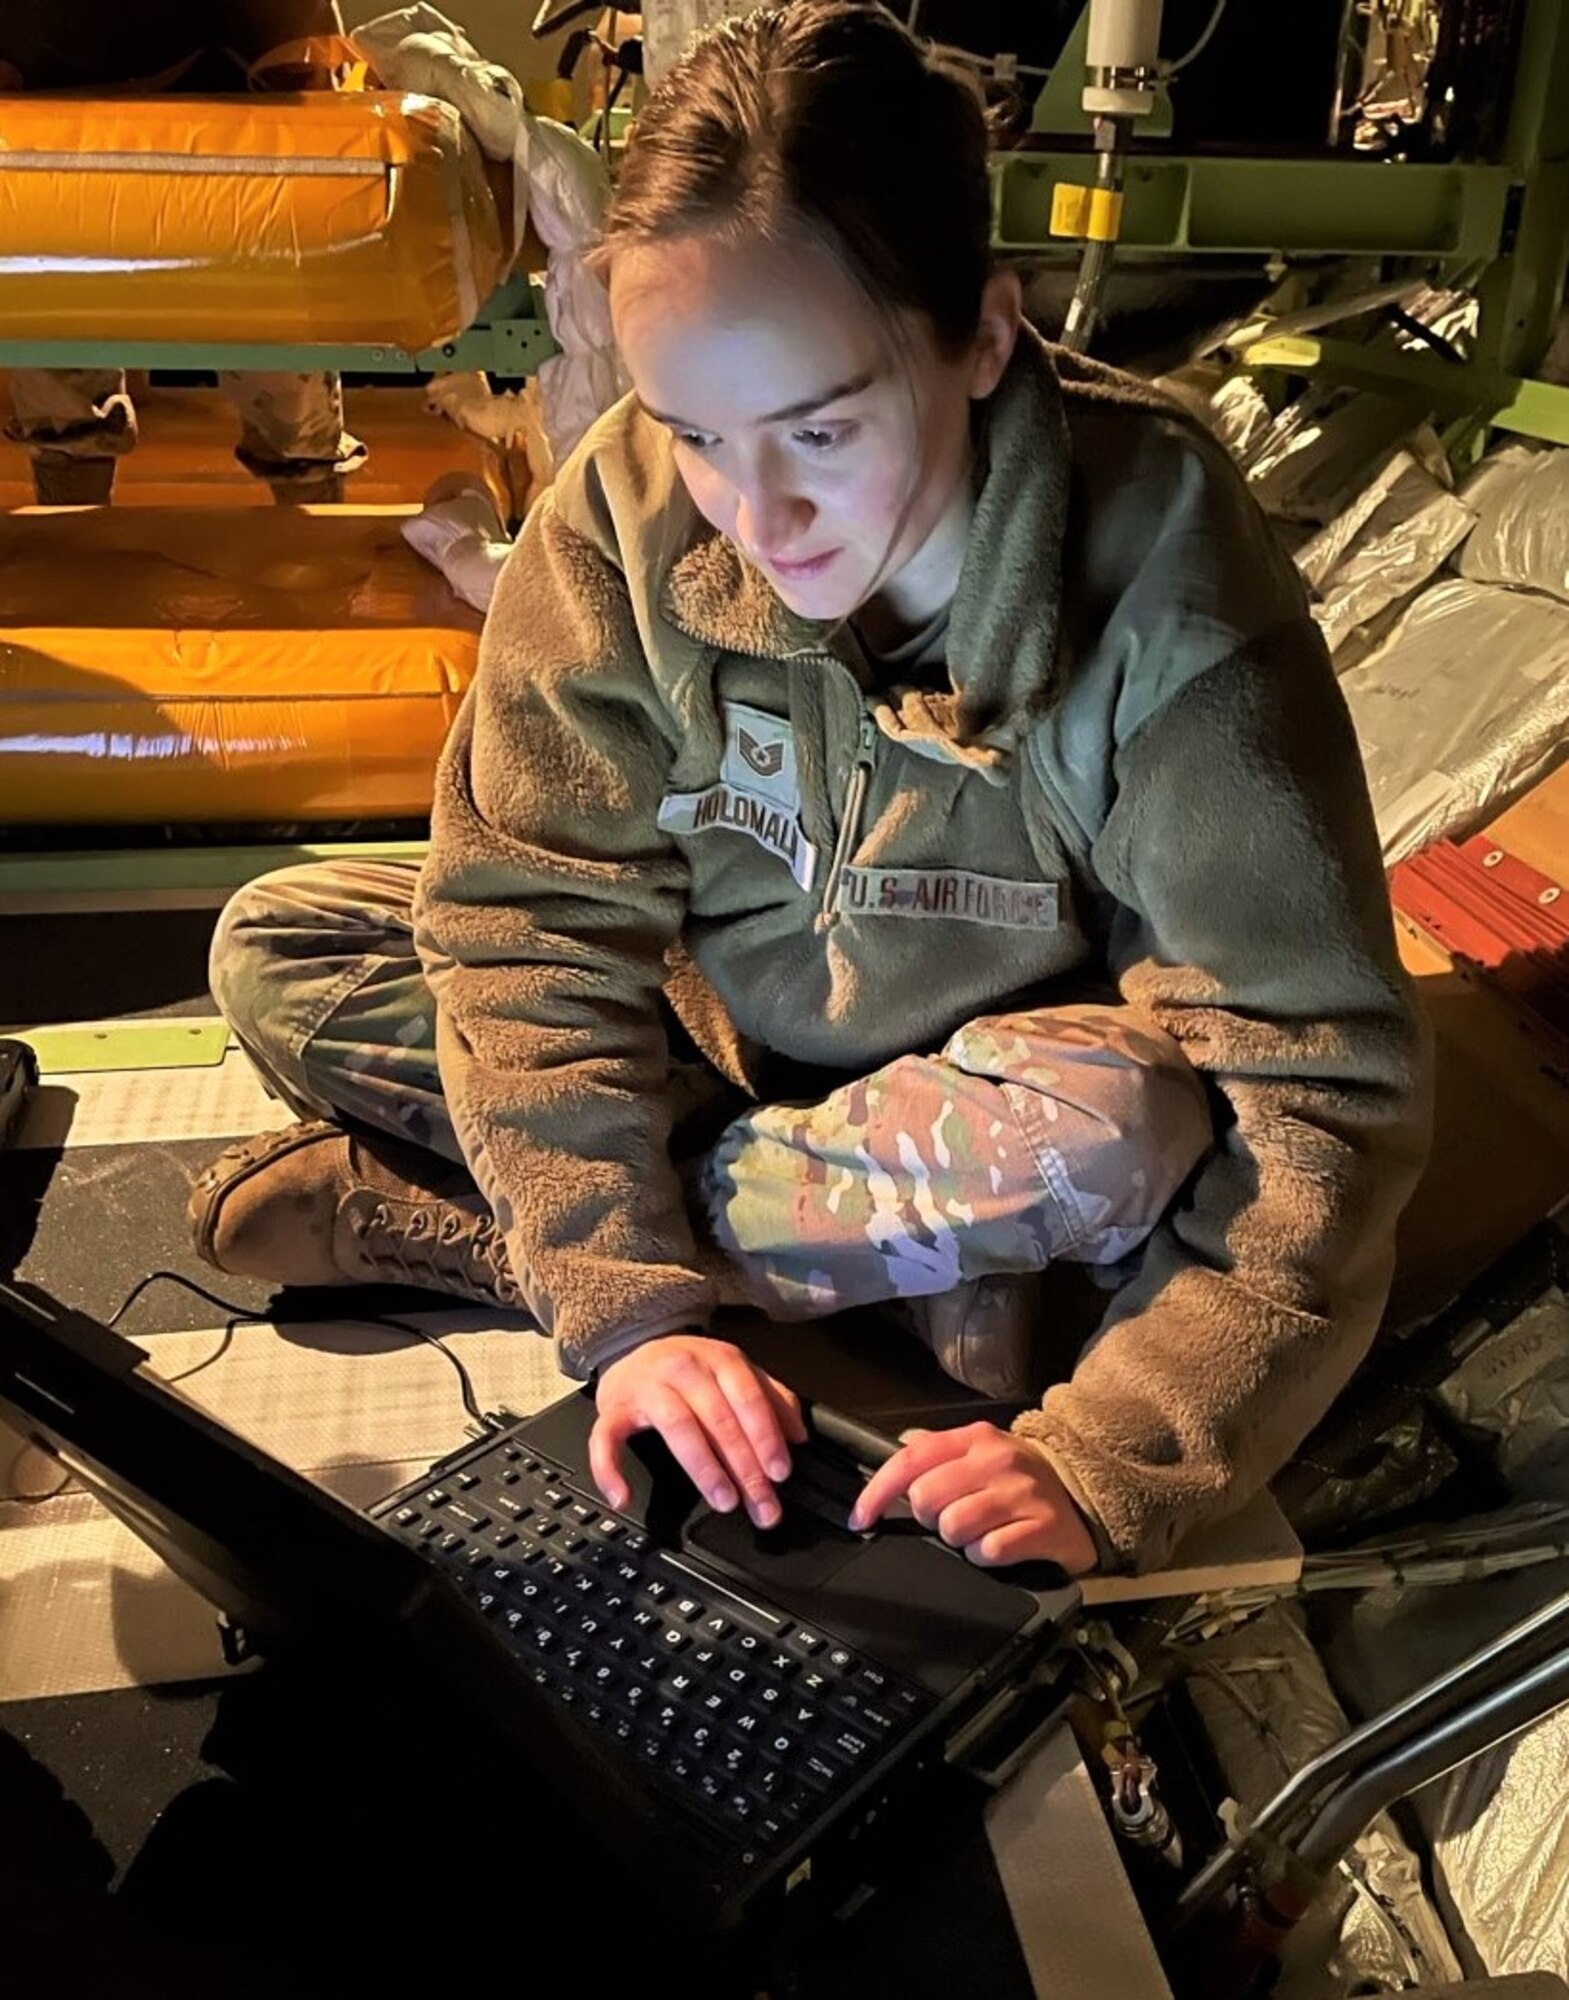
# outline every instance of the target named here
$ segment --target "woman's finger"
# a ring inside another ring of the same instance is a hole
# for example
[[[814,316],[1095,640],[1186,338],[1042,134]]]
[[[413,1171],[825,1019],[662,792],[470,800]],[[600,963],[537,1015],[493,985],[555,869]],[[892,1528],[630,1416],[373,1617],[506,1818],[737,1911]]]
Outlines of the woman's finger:
[[[854,1532],[862,1532],[879,1520],[893,1502],[907,1494],[913,1482],[940,1464],[962,1456],[968,1447],[964,1431],[935,1431],[925,1433],[906,1444],[872,1475],[850,1515],[848,1524]]]
[[[649,1398],[648,1425],[657,1430],[674,1457],[711,1506],[726,1513],[737,1505],[737,1494],[706,1427],[689,1400],[690,1391],[680,1392],[664,1387],[657,1398]]]
[[[732,1360],[722,1361],[715,1371],[718,1384],[739,1423],[765,1476],[771,1481],[781,1481],[790,1475],[790,1459],[777,1405],[768,1388],[766,1379],[739,1353]]]
[[[691,1409],[703,1428],[715,1452],[742,1495],[753,1523],[761,1528],[776,1525],[781,1511],[772,1483],[720,1379],[712,1374],[684,1389]],[[774,1422],[771,1405],[767,1406],[769,1422]]]

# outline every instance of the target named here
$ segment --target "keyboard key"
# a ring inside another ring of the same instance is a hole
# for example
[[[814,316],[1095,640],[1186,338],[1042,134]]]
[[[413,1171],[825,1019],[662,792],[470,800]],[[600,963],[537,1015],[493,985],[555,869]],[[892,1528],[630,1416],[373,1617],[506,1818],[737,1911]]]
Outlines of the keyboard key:
[[[662,1674],[667,1663],[667,1656],[657,1650],[645,1650],[637,1656],[638,1671],[656,1679]],[[637,1642],[628,1635],[629,1649]]]
[[[760,1740],[767,1727],[767,1719],[754,1710],[747,1710],[733,1717],[731,1726],[749,1738]]]
[[[664,1684],[670,1693],[682,1699],[691,1694],[698,1684],[697,1679],[693,1674],[682,1670],[677,1670],[669,1675]]]
[[[593,1685],[601,1692],[611,1692],[619,1686],[621,1677],[616,1668],[608,1663],[600,1663],[591,1670],[590,1679]]]
[[[674,1653],[683,1650],[689,1643],[689,1635],[679,1627],[669,1626],[660,1633],[660,1642],[667,1651]]]
[[[509,1486],[518,1483],[521,1477],[515,1466],[508,1466],[500,1475],[501,1483]]]
[[[791,1704],[785,1712],[785,1719],[790,1727],[802,1731],[807,1731],[814,1728],[822,1713],[821,1709],[814,1704],[796,1702]]]
[[[471,1491],[480,1484],[479,1476],[471,1470],[465,1470],[457,1473],[454,1484],[462,1491]]]
[[[658,1763],[665,1757],[667,1747],[664,1738],[658,1735],[645,1735],[638,1740],[637,1751],[640,1758],[647,1763]]]
[[[597,1533],[604,1541],[614,1541],[624,1533],[623,1524],[612,1516],[599,1516],[595,1523]]]
[[[483,1565],[489,1561],[489,1550],[477,1545],[470,1548],[463,1558],[465,1565],[472,1569]]]
[[[675,1601],[674,1608],[675,1615],[684,1620],[689,1621],[699,1618],[704,1608],[700,1601],[690,1596],[682,1596]]]
[[[653,1708],[651,1719],[653,1726],[664,1732],[668,1732],[676,1728],[683,1718],[683,1710],[676,1704],[666,1701]]]
[[[490,1525],[491,1516],[471,1503],[460,1500],[453,1500],[446,1511],[448,1519],[456,1522],[475,1534]]]
[[[496,1496],[495,1504],[498,1511],[514,1521],[521,1522],[531,1517],[535,1510],[531,1505],[506,1492]]]
[[[581,1531],[575,1531],[565,1535],[560,1545],[566,1554],[577,1554],[590,1545],[590,1537]]]
[[[720,1615],[713,1615],[704,1620],[702,1628],[705,1635],[716,1642],[722,1641],[728,1637],[734,1629],[730,1621]]]
[[[733,1780],[741,1778],[745,1773],[751,1762],[751,1753],[748,1747],[740,1744],[730,1744],[723,1752],[720,1758],[720,1767],[726,1775]]]
[[[587,1639],[592,1640],[599,1637],[604,1630],[603,1621],[596,1615],[591,1613],[579,1616],[577,1620],[577,1630]]]
[[[706,1721],[691,1724],[685,1735],[685,1742],[692,1749],[701,1754],[711,1749],[719,1741],[717,1725]]]
[[[855,1657],[847,1648],[835,1647],[829,1651],[827,1657],[829,1665],[838,1672],[843,1673],[848,1672],[855,1664]]]
[[[440,1509],[447,1504],[451,1496],[444,1488],[434,1487],[421,1496],[421,1503],[428,1509]]]
[[[630,1719],[623,1717],[618,1717],[611,1723],[611,1733],[618,1741],[627,1742],[632,1740],[635,1732],[634,1725]]]
[[[672,1594],[672,1587],[663,1579],[655,1578],[645,1583],[645,1593],[654,1604],[663,1604]]]
[[[635,1710],[646,1707],[653,1700],[654,1690],[647,1683],[635,1681],[628,1684],[624,1691],[623,1698],[627,1706]]]
[[[712,1646],[697,1646],[690,1657],[695,1669],[706,1672],[722,1662],[723,1655]]]
[[[714,1689],[704,1695],[699,1704],[701,1711],[710,1717],[722,1717],[728,1713],[732,1705],[730,1697],[719,1689]]]
[[[569,1506],[571,1499],[570,1493],[558,1487],[546,1487],[540,1495],[543,1505],[553,1511],[558,1511]]]
[[[698,1789],[701,1795],[712,1801],[718,1801],[724,1794],[725,1781],[718,1772],[702,1772],[698,1780]]]
[[[694,1761],[682,1751],[676,1750],[670,1754],[665,1767],[669,1774],[681,1783],[691,1783],[697,1775],[697,1767]]]
[[[567,1561],[559,1557],[547,1555],[541,1565],[544,1572],[551,1580],[557,1581],[572,1575],[572,1565]]]
[[[475,1601],[482,1614],[489,1616],[498,1609],[502,1601],[498,1593],[482,1589],[477,1595]]]
[[[889,1677],[883,1669],[871,1664],[863,1664],[859,1672],[858,1679],[863,1687],[875,1693],[885,1693],[889,1686]]]
[[[602,1600],[603,1608],[607,1617],[615,1621],[619,1621],[627,1609],[629,1601],[624,1595],[611,1591],[605,1591]]]
[[[766,1747],[771,1754],[787,1761],[792,1761],[800,1746],[800,1738],[792,1731],[777,1727],[767,1741]]]
[[[514,1443],[507,1443],[501,1447],[501,1456],[506,1460],[514,1464],[522,1457],[521,1449]]]
[[[831,1684],[828,1676],[819,1670],[811,1669],[801,1674],[798,1684],[799,1688],[809,1694],[818,1695],[827,1694]]]
[[[616,1564],[614,1573],[620,1581],[629,1585],[636,1585],[641,1579],[642,1573],[640,1568],[636,1563],[629,1561],[621,1561]]]
[[[438,1519],[426,1519],[419,1531],[419,1538],[424,1541],[429,1541],[443,1533],[443,1523]]]
[[[724,1679],[727,1685],[738,1692],[743,1690],[751,1685],[755,1677],[748,1668],[741,1666],[733,1666],[725,1670]]]
[[[766,1683],[757,1688],[754,1698],[768,1709],[782,1713],[786,1708],[791,1697],[789,1689],[774,1683]]]
[[[546,1517],[538,1520],[533,1524],[531,1532],[539,1539],[543,1539],[557,1535],[560,1528],[560,1523],[557,1519]]]
[[[727,1815],[734,1820],[744,1824],[750,1823],[757,1815],[758,1808],[755,1801],[744,1791],[734,1791],[724,1801]]]
[[[589,1525],[597,1519],[598,1510],[584,1501],[572,1501],[567,1511],[571,1518],[584,1525]]]
[[[502,1525],[493,1529],[487,1539],[494,1548],[505,1549],[517,1542],[516,1530]]]
[[[799,1663],[791,1653],[780,1651],[771,1655],[768,1663],[770,1671],[782,1678],[789,1678],[797,1672]]]
[[[866,1736],[846,1726],[838,1730],[829,1738],[830,1746],[835,1754],[843,1758],[852,1766],[861,1762],[871,1752],[872,1744]]]
[[[735,1649],[748,1659],[762,1654],[764,1650],[764,1640],[754,1633],[742,1632],[735,1640]]]
[[[767,1759],[759,1759],[754,1765],[748,1782],[752,1793],[763,1802],[770,1803],[786,1792],[792,1783],[783,1768]]]
[[[581,1597],[589,1597],[597,1595],[599,1590],[598,1580],[589,1572],[579,1572],[572,1579],[572,1590]]]
[[[788,1642],[797,1653],[807,1657],[815,1656],[823,1650],[826,1643],[823,1637],[815,1632],[806,1628],[798,1628],[789,1635]]]
[[[418,1509],[410,1505],[406,1505],[399,1508],[393,1516],[394,1522],[401,1527],[408,1528],[418,1523],[422,1517]]]
[[[561,1656],[563,1664],[572,1672],[576,1672],[585,1667],[593,1657],[586,1646],[579,1644],[573,1644],[564,1649]]]
[[[552,1627],[543,1623],[525,1626],[524,1631],[529,1644],[538,1652],[548,1652],[556,1645],[558,1636]]]
[[[816,1753],[809,1753],[795,1767],[800,1779],[820,1792],[825,1792],[839,1784],[842,1775],[841,1768]]]
[[[466,1546],[466,1537],[452,1530],[448,1530],[442,1534],[437,1544],[439,1551],[444,1554],[456,1554]]]

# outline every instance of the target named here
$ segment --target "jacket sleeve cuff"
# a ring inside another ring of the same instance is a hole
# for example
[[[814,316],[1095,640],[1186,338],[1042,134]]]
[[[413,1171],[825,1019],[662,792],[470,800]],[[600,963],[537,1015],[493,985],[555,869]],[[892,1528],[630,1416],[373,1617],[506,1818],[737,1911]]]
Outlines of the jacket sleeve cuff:
[[[668,1320],[608,1334],[585,1344],[570,1347],[558,1340],[557,1355],[561,1371],[570,1378],[582,1382],[591,1381],[616,1361],[649,1341],[675,1333],[706,1333],[709,1314],[699,1308]]]
[[[1084,1521],[1095,1547],[1096,1557],[1093,1573],[1112,1574],[1129,1568],[1125,1557],[1112,1542],[1095,1508],[1075,1474],[1058,1453],[1030,1428],[1031,1420],[1039,1412],[1027,1411],[1014,1421],[1012,1432],[1041,1452],[1065,1487]]]

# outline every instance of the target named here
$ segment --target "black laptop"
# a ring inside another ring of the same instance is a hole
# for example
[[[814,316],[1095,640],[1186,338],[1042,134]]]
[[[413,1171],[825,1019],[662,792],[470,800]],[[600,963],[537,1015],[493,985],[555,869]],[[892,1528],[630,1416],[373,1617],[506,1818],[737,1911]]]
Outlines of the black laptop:
[[[656,1438],[634,1441],[633,1502],[620,1513],[603,1506],[587,1470],[593,1401],[578,1392],[523,1420],[503,1413],[419,1479],[360,1514],[202,1413],[143,1368],[144,1350],[29,1285],[0,1282],[0,1411],[51,1453],[224,1614],[232,1651],[351,1661],[356,1674],[397,1659],[422,1698],[466,1704],[499,1756],[512,1755],[668,1912],[717,1931],[781,1908],[807,1882],[849,1884],[880,1823],[898,1823],[958,1758],[996,1738],[1050,1688],[1079,1594],[1060,1573],[1038,1564],[1026,1576],[977,1569],[906,1520],[858,1537],[845,1524],[868,1461],[853,1425],[823,1418],[782,1490],[783,1522],[768,1533],[709,1510]]]

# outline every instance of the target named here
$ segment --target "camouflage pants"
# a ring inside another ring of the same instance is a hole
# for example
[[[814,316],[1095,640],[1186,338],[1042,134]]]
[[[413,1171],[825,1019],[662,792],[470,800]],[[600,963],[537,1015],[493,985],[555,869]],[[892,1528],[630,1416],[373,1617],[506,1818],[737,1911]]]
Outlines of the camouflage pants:
[[[248,470],[280,487],[319,484],[324,477],[349,473],[365,461],[365,447],[344,431],[341,389],[336,375],[277,372],[224,372],[218,380],[241,420],[241,439],[236,454]],[[36,458],[111,460],[132,450],[137,438],[136,416],[122,371],[106,368],[14,371],[10,383],[14,417],[6,432],[13,442],[27,443]]]
[[[939,1293],[981,1276],[1040,1269],[1058,1260],[1109,1266],[1127,1257],[1146,1237],[1213,1140],[1204,1088],[1172,1039],[1119,1007],[1065,1006],[979,1019],[959,1028],[936,1054],[908,1054],[808,1105],[742,1104],[707,1151],[682,1165],[695,1225],[739,1277],[738,1291],[779,1319],[805,1319],[885,1300]],[[435,1010],[412,944],[413,867],[352,861],[284,870],[241,889],[221,916],[210,975],[222,1013],[270,1086],[301,1114],[346,1120],[463,1159],[442,1094],[434,1044]]]

